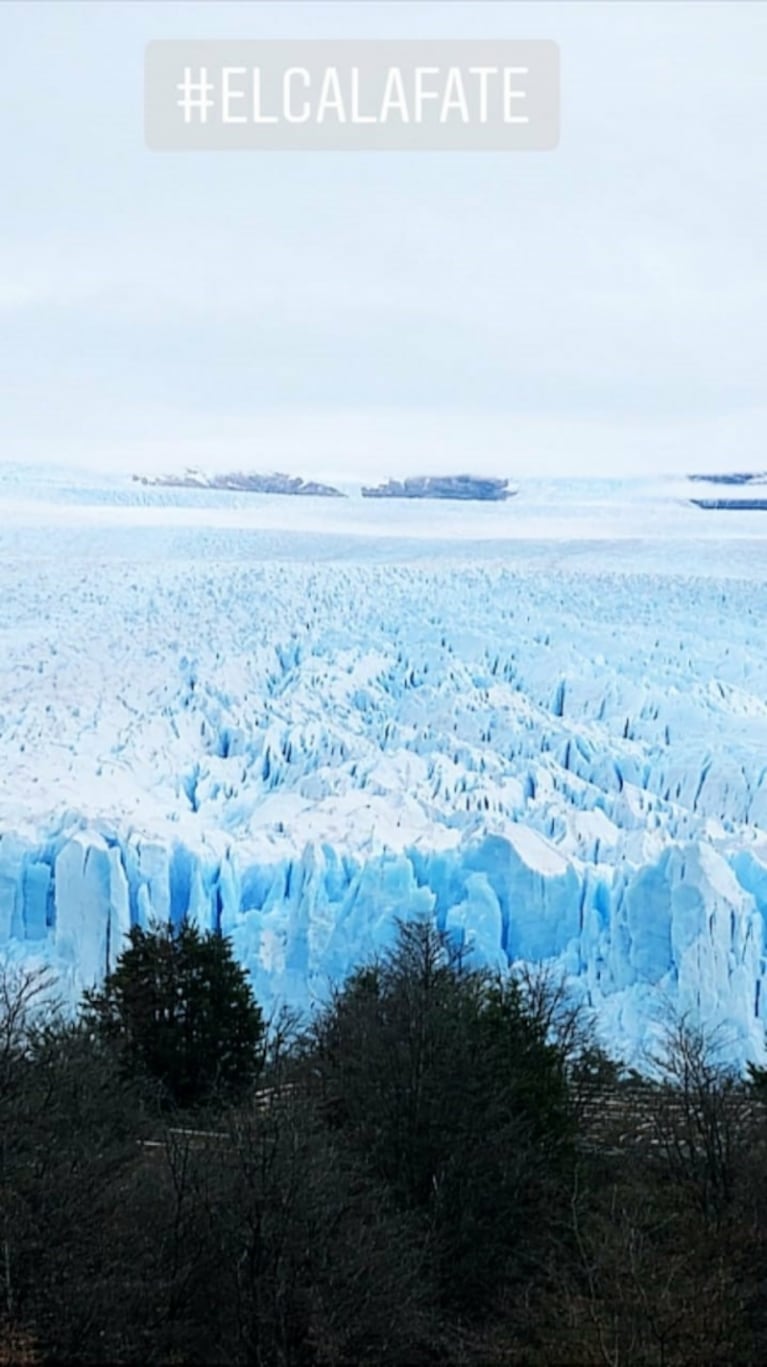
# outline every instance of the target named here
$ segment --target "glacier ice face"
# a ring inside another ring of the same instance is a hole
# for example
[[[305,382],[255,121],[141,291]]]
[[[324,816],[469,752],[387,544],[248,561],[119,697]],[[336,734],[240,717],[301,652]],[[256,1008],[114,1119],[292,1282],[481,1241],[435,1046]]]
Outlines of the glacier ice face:
[[[487,962],[544,961],[563,973],[595,1009],[605,1039],[635,1063],[672,1006],[727,1025],[735,1056],[762,1059],[767,898],[767,694],[765,560],[748,551],[749,576],[734,573],[743,548],[680,539],[658,560],[658,545],[636,536],[617,569],[613,543],[509,541],[465,548],[367,536],[345,543],[318,535],[275,538],[240,528],[131,527],[104,540],[103,527],[63,522],[37,541],[35,521],[0,532],[0,765],[0,945],[14,957],[47,957],[72,1000],[113,965],[130,923],[185,915],[229,933],[262,1001],[312,1005],[359,960],[390,942],[396,916],[428,916]]]
[[[547,962],[576,981],[603,1021],[605,1039],[633,1061],[641,1061],[641,1049],[662,1024],[671,1005],[714,1024],[727,1023],[738,1058],[762,1058],[763,913],[724,857],[701,842],[666,849],[655,863],[619,873],[610,886],[536,837],[554,858],[542,864],[525,825],[501,835],[464,841],[440,853],[415,848],[342,858],[334,848],[310,843],[300,855],[266,864],[241,865],[233,848],[221,860],[180,847],[167,847],[162,864],[153,846],[149,878],[142,868],[144,849],[139,836],[110,846],[93,833],[64,837],[50,863],[34,844],[23,850],[14,890],[20,925],[9,943],[16,953],[45,951],[72,997],[99,980],[113,962],[131,918],[144,924],[154,915],[188,915],[203,928],[221,927],[248,968],[259,998],[269,1007],[285,1000],[304,1007],[322,998],[359,961],[391,944],[396,916],[433,918],[459,944],[472,947],[480,960],[502,969],[510,962]],[[41,936],[38,899],[30,893],[30,869],[56,885],[56,913]],[[11,865],[4,838],[0,843],[0,878],[8,889]],[[179,854],[187,867],[183,898],[176,897]]]

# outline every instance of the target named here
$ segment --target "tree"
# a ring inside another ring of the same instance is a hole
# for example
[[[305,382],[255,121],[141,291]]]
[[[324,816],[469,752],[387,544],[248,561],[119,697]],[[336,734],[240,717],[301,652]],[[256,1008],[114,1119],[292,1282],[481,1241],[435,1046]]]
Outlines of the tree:
[[[259,1071],[263,1060],[264,1022],[245,973],[234,957],[229,940],[215,932],[202,933],[187,920],[178,925],[159,925],[146,930],[135,925],[130,931],[128,944],[101,990],[85,993],[84,1017],[102,1039],[115,1046],[127,1075],[154,1082],[160,1087],[161,1102],[190,1108],[220,1097],[231,1098],[246,1092]]]
[[[515,980],[468,968],[431,925],[403,924],[391,954],[353,975],[319,1019],[308,1045],[308,1066],[319,1085],[331,1123],[346,1134],[404,1210],[419,1213],[428,1231],[443,1295],[451,1304],[478,1311],[505,1280],[528,1271],[543,1232],[557,1215],[557,1196],[568,1189],[564,1176],[573,1152],[567,1075],[563,1055],[547,1038],[543,1022],[526,1009],[523,991]]]
[[[189,1224],[182,1241],[184,1253],[193,1244],[196,1225],[208,1255],[193,1271],[198,1311],[206,1332],[215,1316],[216,1360],[251,1367],[388,1367],[445,1360],[429,1352],[435,1327],[430,1307],[432,1288],[424,1269],[420,1240],[407,1213],[397,1211],[387,1190],[375,1181],[341,1134],[329,1132],[315,1099],[299,1088],[272,1092],[266,1105],[262,1095],[224,1115],[215,1133],[181,1139],[167,1156],[177,1170],[185,1165]]]
[[[653,1059],[660,1082],[651,1090],[653,1119],[659,1152],[671,1179],[689,1192],[705,1216],[717,1221],[733,1201],[737,1181],[749,1143],[752,1100],[736,1069],[723,1063],[721,1055],[725,1041],[717,1031],[708,1032],[683,1016],[669,1026],[661,1054]]]
[[[48,1020],[57,1006],[53,993],[55,982],[53,975],[46,968],[19,966],[4,961],[0,966],[0,1099],[12,1089],[34,1033],[36,1022]]]
[[[68,1020],[55,1001],[52,976],[41,968],[7,965],[0,968],[0,1362],[117,1360],[123,1341],[146,1314],[148,1295],[125,1270],[141,1265],[147,1231],[156,1230],[157,1202],[139,1212],[135,1200],[125,1201],[125,1187],[136,1165],[143,1120],[140,1096],[118,1074],[113,1057],[83,1025]],[[134,1222],[128,1257],[122,1257],[126,1227]]]

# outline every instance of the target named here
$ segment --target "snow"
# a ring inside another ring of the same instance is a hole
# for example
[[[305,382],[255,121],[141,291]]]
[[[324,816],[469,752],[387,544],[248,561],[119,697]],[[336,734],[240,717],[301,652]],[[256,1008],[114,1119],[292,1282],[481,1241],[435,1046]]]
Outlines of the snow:
[[[0,953],[50,961],[71,1002],[113,964],[131,922],[184,915],[229,933],[266,1009],[283,1000],[309,1008],[364,957],[391,942],[396,916],[430,917],[487,963],[546,962],[594,1007],[605,1042],[636,1063],[672,1008],[724,1026],[737,1059],[764,1059],[764,920],[767,915],[767,520],[745,513],[699,514],[672,485],[525,481],[511,504],[417,506],[351,497],[337,503],[215,493],[139,487],[118,479],[36,479],[0,469]]]

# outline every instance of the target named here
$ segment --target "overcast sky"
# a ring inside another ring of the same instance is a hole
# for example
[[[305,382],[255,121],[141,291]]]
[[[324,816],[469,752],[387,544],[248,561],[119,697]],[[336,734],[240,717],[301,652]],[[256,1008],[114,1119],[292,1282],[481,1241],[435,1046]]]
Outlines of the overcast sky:
[[[162,469],[181,464],[278,468],[339,479],[443,469],[514,473],[660,471],[767,465],[767,150],[767,6],[757,3],[399,3],[6,3],[0,12],[0,459],[54,460],[106,468]],[[562,132],[559,149],[543,153],[157,153],[144,148],[142,55],[151,38],[301,37],[549,37],[561,46]]]

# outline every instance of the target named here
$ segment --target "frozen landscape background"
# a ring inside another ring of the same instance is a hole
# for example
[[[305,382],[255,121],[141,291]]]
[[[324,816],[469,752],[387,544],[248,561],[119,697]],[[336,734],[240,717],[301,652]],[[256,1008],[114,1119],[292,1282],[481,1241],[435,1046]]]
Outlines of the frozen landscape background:
[[[6,956],[51,962],[70,1001],[114,963],[130,922],[187,915],[230,936],[266,1008],[284,1000],[306,1008],[393,934],[394,917],[429,916],[490,963],[546,962],[595,1008],[604,1041],[635,1063],[674,1007],[725,1025],[730,1051],[742,1060],[763,1058],[767,895],[767,514],[693,509],[684,480],[517,481],[519,497],[500,505],[373,501],[255,496],[137,486],[127,478],[34,471],[0,465],[0,940]]]

